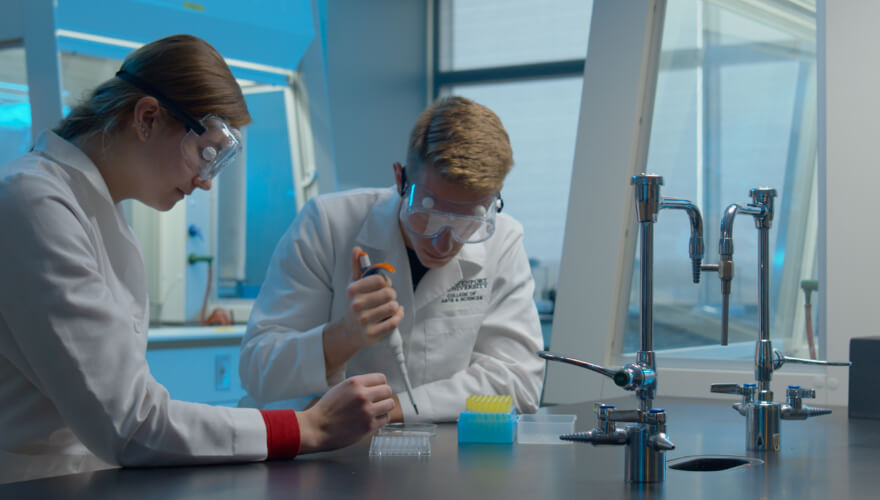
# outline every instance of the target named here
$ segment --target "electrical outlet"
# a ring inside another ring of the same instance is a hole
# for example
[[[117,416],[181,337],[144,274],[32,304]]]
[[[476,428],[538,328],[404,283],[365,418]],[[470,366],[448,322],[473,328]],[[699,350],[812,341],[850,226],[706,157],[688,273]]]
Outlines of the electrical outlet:
[[[231,377],[231,357],[228,355],[216,355],[215,360],[215,390],[220,391],[229,391],[231,387],[230,381]]]

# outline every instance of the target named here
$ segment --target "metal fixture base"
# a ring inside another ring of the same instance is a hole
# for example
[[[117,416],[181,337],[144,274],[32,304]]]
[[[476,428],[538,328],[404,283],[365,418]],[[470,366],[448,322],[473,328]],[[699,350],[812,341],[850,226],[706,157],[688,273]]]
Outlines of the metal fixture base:
[[[780,428],[781,404],[776,402],[756,401],[746,405],[746,446],[749,451],[772,452],[778,452],[780,448]]]
[[[627,437],[625,456],[625,481],[636,483],[655,483],[665,481],[666,476],[665,451],[657,451],[647,443],[651,433],[648,425],[640,424],[633,424],[626,427]]]

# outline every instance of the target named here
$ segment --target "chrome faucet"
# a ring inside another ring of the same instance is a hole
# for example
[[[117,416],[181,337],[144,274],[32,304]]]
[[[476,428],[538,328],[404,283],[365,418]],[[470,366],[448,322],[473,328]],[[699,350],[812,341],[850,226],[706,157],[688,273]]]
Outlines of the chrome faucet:
[[[595,445],[626,445],[625,462],[625,478],[631,482],[657,482],[665,480],[665,452],[676,448],[666,434],[666,415],[663,409],[653,408],[646,412],[639,410],[617,410],[611,405],[597,403],[594,409],[598,420],[597,427],[589,431],[559,436],[562,440],[589,442]],[[633,423],[622,430],[616,427],[615,422]]]
[[[758,263],[759,333],[755,353],[755,378],[758,384],[748,383],[741,386],[734,384],[713,384],[710,392],[742,395],[742,401],[734,404],[733,408],[746,417],[746,448],[755,451],[780,451],[780,419],[802,420],[809,417],[827,414],[832,410],[803,406],[802,398],[815,398],[815,390],[796,386],[788,386],[786,404],[774,402],[770,384],[773,371],[779,369],[785,362],[837,366],[851,366],[850,362],[834,362],[788,357],[772,347],[769,328],[769,234],[774,214],[774,199],[777,195],[776,189],[768,188],[753,188],[750,192],[752,202],[747,205],[731,204],[725,211],[721,225],[719,248],[720,261],[717,266],[703,265],[703,270],[717,271],[721,281],[722,301],[722,319],[721,344],[728,345],[729,299],[734,270],[733,257],[733,224],[737,213],[752,215],[758,232]]]
[[[641,346],[634,363],[615,369],[540,350],[538,355],[548,360],[562,362],[585,368],[611,378],[618,387],[635,392],[639,402],[639,410],[616,410],[613,405],[598,404],[595,409],[598,421],[597,427],[589,431],[560,436],[567,440],[590,442],[596,445],[626,445],[625,477],[628,482],[660,482],[665,480],[665,452],[676,448],[666,434],[666,415],[663,409],[652,408],[657,386],[655,358],[653,347],[653,227],[659,211],[665,209],[684,210],[689,216],[691,228],[689,254],[692,261],[692,275],[694,283],[699,283],[704,247],[702,217],[696,206],[688,200],[661,197],[659,192],[664,179],[659,175],[641,174],[632,177],[636,210],[640,228],[640,322]],[[615,422],[630,423],[624,429],[617,428]]]

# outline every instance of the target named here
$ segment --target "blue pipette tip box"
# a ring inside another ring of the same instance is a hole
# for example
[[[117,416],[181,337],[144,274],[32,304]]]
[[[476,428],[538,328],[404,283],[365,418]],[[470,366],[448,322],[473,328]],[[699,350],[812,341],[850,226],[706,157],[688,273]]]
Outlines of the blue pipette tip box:
[[[514,442],[517,419],[518,417],[514,409],[507,413],[487,413],[467,411],[461,412],[458,421],[458,443],[503,443],[510,444]]]

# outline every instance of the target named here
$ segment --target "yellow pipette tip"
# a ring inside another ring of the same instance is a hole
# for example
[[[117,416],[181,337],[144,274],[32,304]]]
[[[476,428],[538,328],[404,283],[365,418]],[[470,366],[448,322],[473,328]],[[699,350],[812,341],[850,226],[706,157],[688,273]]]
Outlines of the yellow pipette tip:
[[[469,395],[466,400],[466,410],[474,412],[485,413],[509,413],[513,406],[513,398],[509,395]]]

